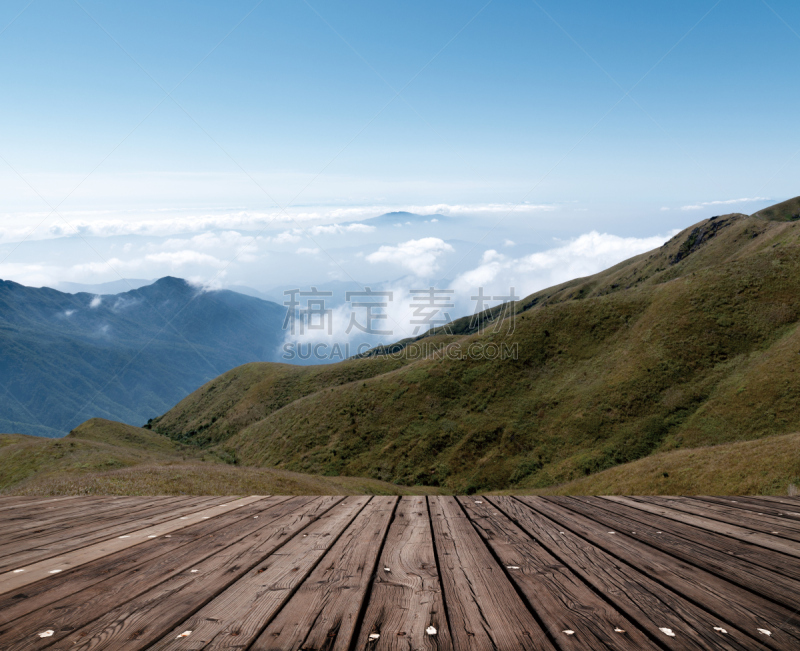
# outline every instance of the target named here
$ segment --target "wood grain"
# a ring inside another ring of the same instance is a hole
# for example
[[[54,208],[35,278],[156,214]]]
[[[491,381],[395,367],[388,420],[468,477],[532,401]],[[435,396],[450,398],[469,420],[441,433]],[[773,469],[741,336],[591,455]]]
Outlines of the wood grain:
[[[117,507],[106,512],[101,511],[95,516],[84,516],[57,523],[53,526],[45,529],[36,529],[10,541],[0,547],[0,571],[43,559],[70,548],[84,546],[87,542],[107,539],[126,531],[135,522],[150,522],[150,524],[206,507],[209,503],[199,500],[157,502],[149,501],[137,505],[131,504],[127,507]]]
[[[271,555],[216,597],[194,615],[180,624],[160,640],[153,648],[158,650],[197,649],[226,649],[234,646],[246,648],[253,642],[306,579],[322,558],[339,539],[342,534],[369,502],[369,497],[349,497],[316,521],[300,531],[277,552]],[[192,631],[190,636],[180,637],[181,631]]]
[[[773,503],[750,497],[735,497],[737,498],[714,496],[696,496],[694,499],[712,503],[721,504],[736,509],[740,509],[744,512],[762,512],[780,517],[782,521],[786,521],[795,524],[800,523],[800,509],[790,504]]]
[[[537,613],[539,620],[545,622],[552,637],[561,649],[577,651],[615,649],[655,649],[659,648],[615,608],[601,598],[574,573],[554,557],[529,535],[511,521],[483,498],[463,497],[459,500],[484,541],[491,548],[510,579],[525,597],[530,607]],[[614,632],[621,629],[625,634]]]
[[[29,613],[42,609],[58,601],[68,606],[73,594],[73,601],[85,601],[91,587],[104,582],[112,591],[115,582],[125,582],[130,575],[148,572],[152,565],[159,564],[166,558],[174,558],[176,554],[189,562],[198,557],[202,558],[203,548],[215,550],[220,546],[240,538],[248,529],[255,517],[267,514],[277,505],[288,500],[288,496],[276,496],[261,500],[250,505],[207,519],[166,536],[162,536],[87,563],[69,573],[62,573],[24,587],[21,592],[11,592],[0,596],[0,648],[3,643],[6,623],[19,620]]]
[[[552,643],[520,597],[453,497],[429,497],[429,505],[451,635],[455,649],[494,649],[501,651],[528,649],[555,649]]]
[[[800,543],[800,520],[775,516],[762,510],[748,511],[744,509],[707,501],[681,497],[671,497],[669,498],[661,498],[657,502],[670,508],[731,524],[770,535],[777,535]]]
[[[673,590],[650,577],[648,573],[607,552],[580,535],[580,526],[570,527],[530,508],[528,498],[524,503],[512,497],[492,497],[487,498],[566,566],[600,594],[658,644],[670,649],[736,649],[765,648],[755,643],[745,634],[728,625],[724,619],[714,616]],[[664,636],[661,628],[667,628],[676,632],[676,637]],[[724,635],[714,630],[715,626],[723,627],[729,632]],[[529,501],[538,504],[539,500]]]
[[[24,571],[17,573],[10,571],[0,574],[0,595],[12,591],[39,580],[50,578],[56,569],[59,574],[68,571],[86,563],[147,541],[152,536],[166,535],[200,521],[247,505],[264,498],[260,496],[250,496],[173,519],[142,529],[128,531],[125,538],[118,537],[74,550],[62,555],[18,568]]]
[[[774,546],[799,544],[793,539],[800,522],[800,499],[753,497],[617,498],[531,497],[252,497],[242,500],[220,497],[97,497],[62,500],[0,497],[0,542],[16,556],[47,554],[18,573],[0,573],[0,649],[12,651],[35,649],[95,651],[275,650],[471,650],[537,649],[571,651],[682,649],[742,651],[800,649],[800,560]],[[109,529],[124,524],[125,533],[109,538]]]
[[[533,499],[519,498],[538,512],[549,517],[563,527],[567,527],[591,544],[602,549],[701,607],[716,618],[721,628],[738,630],[751,638],[752,642],[783,649],[800,643],[800,617],[791,611],[693,565],[686,563],[586,517],[557,505],[545,498]],[[758,628],[772,631],[773,635],[760,639]],[[687,631],[680,630],[682,636]]]
[[[322,515],[340,501],[341,497],[295,497],[272,509],[268,521],[233,543],[217,547],[214,553],[191,567],[155,583],[152,588],[110,610],[83,627],[70,631],[70,624],[62,628],[67,634],[49,648],[58,649],[92,650],[101,649],[119,650],[138,649],[151,645],[174,627],[189,614],[196,612],[216,594],[226,589],[281,546],[297,532]]]
[[[758,593],[768,590],[772,597],[790,607],[794,607],[796,595],[800,593],[800,563],[794,558],[731,538],[693,527],[618,504],[613,504],[599,498],[589,497],[553,500],[610,527],[622,531],[636,539]]]
[[[332,651],[347,651],[356,632],[356,627],[382,544],[387,532],[397,501],[397,497],[374,497],[358,515],[296,592],[251,646],[252,651],[278,650],[293,651],[300,649],[324,649]]]
[[[639,510],[658,515],[716,533],[722,534],[769,549],[800,558],[800,543],[781,539],[749,530],[745,528],[674,510],[649,501],[646,497],[635,499],[619,496],[605,496],[603,499],[634,507]]]
[[[372,585],[370,598],[355,648],[385,651],[452,649],[452,643],[446,618],[434,549],[427,500],[423,497],[403,497],[397,507],[394,519],[388,532]],[[436,631],[435,635],[428,634],[427,629],[432,626]]]

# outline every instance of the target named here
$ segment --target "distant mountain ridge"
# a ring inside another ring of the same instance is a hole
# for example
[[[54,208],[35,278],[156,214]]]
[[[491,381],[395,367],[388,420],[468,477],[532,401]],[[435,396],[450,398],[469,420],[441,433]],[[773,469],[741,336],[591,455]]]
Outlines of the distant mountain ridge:
[[[53,288],[59,291],[72,294],[83,293],[91,293],[101,295],[122,293],[140,288],[144,286],[152,284],[155,280],[133,279],[119,279],[119,280],[102,283],[79,283],[66,281],[57,283]]]
[[[285,308],[271,302],[225,290],[207,291],[174,277],[165,277],[141,288],[119,294],[99,296],[89,293],[70,294],[47,288],[30,288],[7,280],[0,283],[0,432],[54,436],[62,436],[89,417],[101,417],[139,426],[164,411],[204,383],[231,368],[247,362],[276,360],[283,336],[282,323]]]
[[[395,211],[367,219],[363,223],[370,225],[390,225],[410,223],[414,224],[434,221],[441,222],[451,221],[448,216],[440,214],[432,214],[424,215],[403,211]]]

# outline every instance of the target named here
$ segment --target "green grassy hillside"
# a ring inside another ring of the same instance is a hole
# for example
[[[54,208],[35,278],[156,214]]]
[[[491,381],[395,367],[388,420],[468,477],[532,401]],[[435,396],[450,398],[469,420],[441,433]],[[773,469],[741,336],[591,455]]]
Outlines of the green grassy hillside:
[[[378,353],[319,370],[267,364],[244,366],[218,377],[151,424],[172,439],[212,450],[243,465],[259,465],[315,474],[363,476],[404,484],[428,484],[459,492],[500,489],[534,489],[570,481],[660,452],[761,438],[800,430],[800,331],[800,231],[789,201],[765,217],[734,214],[709,219],[683,231],[659,249],[633,258],[597,275],[541,291],[518,302],[513,331],[507,319],[500,333],[471,331],[467,319],[454,322],[451,336],[438,331],[395,348],[441,343],[464,352],[474,345],[491,353],[493,344],[517,347],[518,359],[451,359],[435,355],[403,363]]]
[[[682,449],[652,455],[640,460],[612,468],[568,483],[541,489],[512,492],[519,494],[563,495],[609,495],[613,494],[630,495],[658,494],[663,495],[786,495],[788,491],[796,494],[800,481],[800,433],[767,437],[762,439],[700,448]]]
[[[0,495],[77,495],[100,494],[109,495],[220,494],[418,494],[429,491],[425,489],[408,489],[372,479],[353,477],[331,478],[263,468],[244,468],[225,464],[214,455],[175,442],[164,436],[148,430],[101,419],[91,419],[60,440],[23,435],[0,435]]]

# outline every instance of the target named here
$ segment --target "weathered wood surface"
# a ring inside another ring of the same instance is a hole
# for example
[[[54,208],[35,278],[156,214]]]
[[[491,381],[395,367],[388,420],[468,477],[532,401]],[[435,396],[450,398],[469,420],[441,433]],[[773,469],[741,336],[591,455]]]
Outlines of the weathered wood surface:
[[[65,524],[60,524],[56,529],[43,534],[16,540],[0,548],[0,572],[20,567],[61,554],[72,549],[79,549],[91,542],[110,539],[120,535],[125,535],[131,531],[183,516],[207,507],[208,503],[190,501],[176,503],[150,504],[134,509],[124,515],[114,511],[91,519],[77,518]]]
[[[583,529],[584,522],[568,520],[566,525],[530,508],[530,502],[508,497],[494,498],[490,500],[501,510],[597,592],[631,620],[656,643],[671,649],[748,649],[751,641],[722,618],[712,615],[679,592],[659,581],[667,572],[661,572],[657,564],[650,562],[638,568],[634,562],[639,556],[638,550],[625,562],[628,550],[622,549],[622,555],[613,555],[592,542],[585,534],[592,531]],[[669,629],[675,633],[675,637],[665,635],[662,629]],[[726,629],[726,635],[714,630],[714,626]]]
[[[353,638],[372,575],[398,498],[374,497],[364,508],[322,559],[315,569],[252,645],[253,651],[315,649],[323,648],[341,651],[347,651]]]
[[[730,506],[679,497],[661,498],[655,501],[669,508],[739,526],[755,531],[787,538],[796,541],[800,541],[800,521],[784,517],[779,517],[765,512],[765,509],[748,511]]]
[[[755,640],[759,640],[759,629],[772,631],[774,635],[766,636],[762,643],[767,645],[776,640],[790,640],[794,646],[800,644],[800,615],[725,580],[702,568],[685,562],[639,541],[622,532],[604,525],[588,517],[566,509],[547,499],[521,498],[536,510],[577,533],[593,544],[653,578],[663,585],[668,586],[714,615],[721,622],[718,626],[729,631],[738,629]]]
[[[242,508],[207,519],[165,536],[153,540],[86,563],[72,571],[52,576],[46,581],[41,581],[25,586],[23,592],[10,592],[0,596],[0,611],[7,621],[15,621],[29,613],[72,595],[79,595],[83,600],[86,590],[103,581],[117,581],[123,583],[128,572],[140,572],[153,565],[161,562],[161,558],[174,552],[189,556],[198,553],[198,549],[210,544],[225,544],[232,539],[236,539],[244,519],[253,519],[275,505],[286,501],[289,497],[273,497],[262,500]],[[0,625],[0,636],[4,629]]]
[[[255,497],[245,498],[0,498],[0,559],[48,557],[0,575],[0,649],[159,650],[240,649],[250,651],[295,650],[550,650],[725,649],[733,651],[800,649],[800,559],[800,500],[794,498],[740,497],[611,498],[419,497]],[[108,537],[119,525],[128,533]]]
[[[658,649],[645,635],[536,541],[486,501],[466,497],[459,500],[481,536],[507,571],[507,575],[523,595],[529,606],[547,627],[550,634],[562,648],[576,650],[603,650],[613,647],[620,649]]]
[[[639,510],[658,515],[699,528],[724,535],[800,558],[800,543],[785,540],[769,535],[750,530],[743,527],[709,519],[701,516],[697,516],[670,508],[664,507],[646,497],[636,499],[618,496],[608,496],[603,498],[620,504],[631,506]]]
[[[355,648],[391,651],[446,649],[452,649],[437,566],[427,501],[425,497],[403,497],[399,503],[380,558],[373,582],[369,603]],[[432,635],[427,631],[431,627],[437,631]]]
[[[553,649],[554,645],[519,595],[501,567],[495,560],[454,497],[440,497],[431,502],[431,516],[452,639],[456,648],[467,649]]]
[[[324,497],[311,499],[299,497],[278,506],[267,520],[235,543],[222,546],[212,555],[170,576],[164,581],[156,581],[151,589],[116,607],[83,628],[73,631],[54,645],[55,649],[93,650],[98,649],[118,650],[139,649],[156,641],[179,623],[187,612],[194,612],[208,601],[208,596],[224,590],[279,548],[297,532],[336,503],[338,498]]]
[[[146,542],[150,539],[169,534],[186,526],[260,500],[263,496],[251,496],[168,520],[152,525],[143,522],[144,528],[129,527],[124,534],[81,548],[71,547],[67,553],[36,562],[30,565],[23,565],[0,575],[0,594],[8,592],[55,574],[64,572],[91,561],[138,544]]]
[[[664,518],[639,511],[624,505],[612,504],[599,498],[585,497],[558,502],[576,510],[583,509],[583,513],[613,528],[618,528],[633,537],[683,560],[700,566],[758,593],[763,591],[757,586],[759,581],[776,584],[770,592],[774,596],[784,593],[784,604],[793,608],[796,595],[800,593],[800,562],[795,558],[723,535],[713,533]]]
[[[234,645],[246,648],[250,645],[307,578],[320,560],[369,502],[369,497],[349,497],[305,528],[297,532],[285,546],[250,571],[195,614],[164,637],[155,645],[154,649],[224,649]],[[191,636],[181,637],[181,631],[192,631]]]

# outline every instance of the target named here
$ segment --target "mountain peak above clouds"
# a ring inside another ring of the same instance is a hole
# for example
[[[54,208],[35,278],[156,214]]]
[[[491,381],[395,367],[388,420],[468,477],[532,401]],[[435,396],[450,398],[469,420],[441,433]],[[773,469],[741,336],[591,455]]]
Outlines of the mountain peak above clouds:
[[[408,223],[417,224],[428,222],[442,222],[451,220],[448,216],[440,214],[430,214],[424,215],[403,211],[394,211],[375,217],[369,219],[363,222],[372,225],[387,225],[404,224]]]

